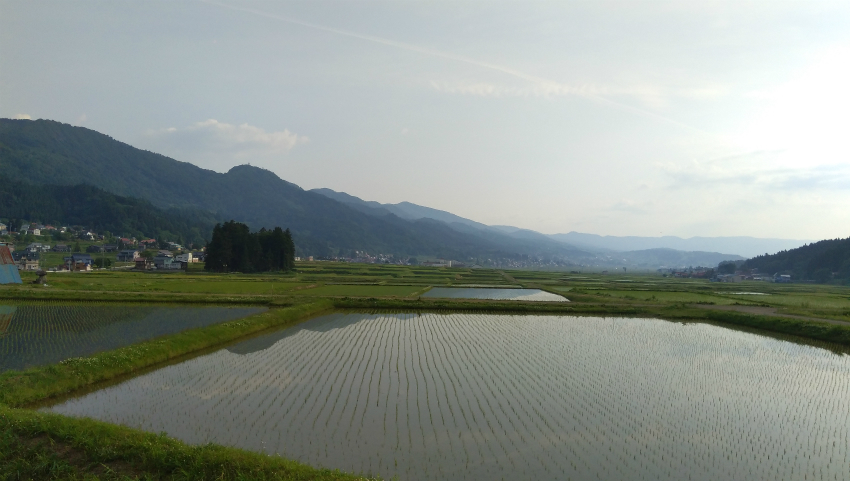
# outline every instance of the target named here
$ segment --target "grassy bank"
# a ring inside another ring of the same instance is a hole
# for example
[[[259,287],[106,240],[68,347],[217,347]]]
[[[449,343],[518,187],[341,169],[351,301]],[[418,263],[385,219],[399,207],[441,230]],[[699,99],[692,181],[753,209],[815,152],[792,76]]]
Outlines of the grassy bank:
[[[841,325],[798,319],[749,314],[730,311],[715,311],[683,307],[678,309],[666,308],[656,316],[668,319],[677,319],[693,321],[705,320],[721,324],[728,324],[784,334],[788,334],[805,338],[828,342],[845,346],[850,346],[850,325]]]
[[[336,480],[343,481],[368,479],[336,471],[318,469],[296,462],[276,457],[213,445],[191,446],[168,437],[87,419],[79,419],[0,406],[0,479],[130,479],[217,480]]]
[[[806,320],[742,313],[731,311],[715,311],[695,308],[685,304],[667,305],[643,305],[588,303],[520,303],[512,301],[433,299],[435,300],[361,299],[334,299],[333,306],[339,309],[375,309],[395,311],[436,311],[497,312],[523,314],[546,314],[653,317],[671,320],[700,321],[741,326],[838,344],[850,347],[850,325],[839,325]]]
[[[57,364],[34,368],[21,372],[11,371],[0,374],[0,404],[17,407],[54,397],[123,375],[193,352],[243,337],[269,328],[290,325],[304,318],[332,308],[330,301],[319,301],[275,309],[242,319],[184,332],[163,338],[149,341],[84,358],[72,358]]]
[[[252,305],[284,306],[293,304],[293,298],[289,297],[266,295],[219,295],[202,293],[198,294],[191,293],[128,292],[92,291],[69,291],[44,288],[33,288],[31,289],[0,289],[0,300],[9,301],[53,301],[57,302],[74,301],[88,301],[126,303],[150,303],[187,304]]]

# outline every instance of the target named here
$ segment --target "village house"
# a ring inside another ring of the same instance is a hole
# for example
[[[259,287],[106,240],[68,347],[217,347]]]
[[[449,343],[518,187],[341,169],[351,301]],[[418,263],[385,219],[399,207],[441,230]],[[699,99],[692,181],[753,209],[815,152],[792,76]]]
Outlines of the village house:
[[[157,269],[179,269],[181,264],[177,263],[175,265],[173,255],[168,251],[159,251],[158,255],[154,257],[153,261],[154,265]]]
[[[149,270],[153,265],[153,260],[149,258],[138,257],[133,260],[135,265],[134,269],[141,270]]]
[[[194,262],[192,253],[183,253],[175,256],[174,259],[177,262],[186,263],[190,263]]]
[[[26,250],[28,251],[35,252],[48,252],[51,250],[51,246],[48,244],[36,243],[32,243],[27,246]]]
[[[56,244],[51,250],[54,252],[71,252],[71,247],[67,245],[63,244]]]
[[[75,253],[70,256],[64,257],[66,270],[75,271],[91,271],[93,260],[90,255],[86,254]]]
[[[129,249],[125,250],[122,250],[117,254],[116,259],[119,262],[134,262],[136,258],[138,258],[140,254],[138,250]]]
[[[35,271],[39,269],[40,263],[39,259],[36,258],[34,259],[26,257],[22,257],[19,262],[18,265],[19,270],[30,271]]]

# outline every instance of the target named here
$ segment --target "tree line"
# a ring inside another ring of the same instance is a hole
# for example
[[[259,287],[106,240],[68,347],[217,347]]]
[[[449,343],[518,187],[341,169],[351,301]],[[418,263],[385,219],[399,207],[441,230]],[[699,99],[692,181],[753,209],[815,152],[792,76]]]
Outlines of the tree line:
[[[232,220],[222,224],[218,224],[213,228],[212,239],[207,245],[206,251],[205,270],[215,272],[246,272],[288,271],[294,269],[294,260],[295,246],[289,229],[284,230],[279,227],[269,230],[263,228],[257,232],[251,233],[247,225]]]
[[[749,259],[745,264],[745,268],[758,268],[760,272],[771,274],[777,273],[790,274],[797,279],[810,279],[820,282],[828,282],[837,279],[850,284],[850,238],[842,239],[823,240],[794,249],[779,252],[772,255],[767,254]]]

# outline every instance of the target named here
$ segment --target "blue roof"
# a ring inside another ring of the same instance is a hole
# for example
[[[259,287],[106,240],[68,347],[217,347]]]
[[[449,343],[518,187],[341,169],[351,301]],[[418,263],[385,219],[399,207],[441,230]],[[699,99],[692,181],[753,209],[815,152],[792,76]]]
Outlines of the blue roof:
[[[4,284],[17,283],[21,284],[22,282],[17,266],[13,264],[0,264],[0,284]]]

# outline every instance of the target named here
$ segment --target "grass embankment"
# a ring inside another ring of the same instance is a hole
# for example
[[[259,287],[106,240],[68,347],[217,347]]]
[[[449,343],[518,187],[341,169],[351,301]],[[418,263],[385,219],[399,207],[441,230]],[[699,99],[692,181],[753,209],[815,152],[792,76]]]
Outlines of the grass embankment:
[[[60,302],[87,301],[125,303],[197,304],[240,305],[266,305],[274,307],[284,307],[293,304],[293,298],[267,295],[222,295],[181,293],[133,292],[83,291],[69,291],[44,289],[18,290],[0,290],[0,300],[9,301],[56,301]]]
[[[192,446],[164,436],[87,419],[80,419],[0,406],[0,479],[108,479],[241,480],[245,479],[266,480],[362,480],[367,479],[337,471],[318,469],[294,461],[215,445]]]
[[[766,331],[797,336],[846,346],[850,346],[850,325],[841,325],[807,320],[751,314],[729,311],[715,311],[683,306],[678,308],[666,307],[658,310],[657,317],[668,319],[694,321],[708,321],[721,324],[740,326]]]

